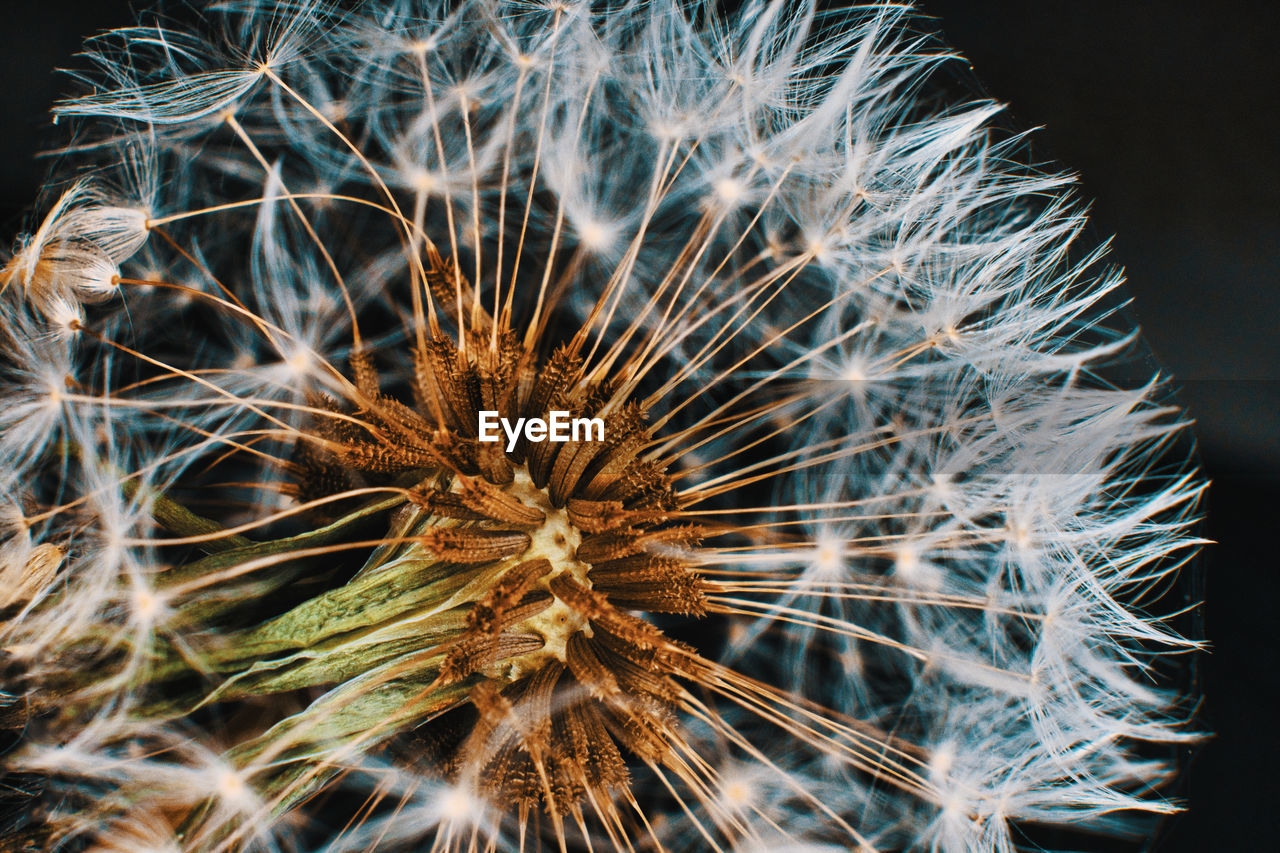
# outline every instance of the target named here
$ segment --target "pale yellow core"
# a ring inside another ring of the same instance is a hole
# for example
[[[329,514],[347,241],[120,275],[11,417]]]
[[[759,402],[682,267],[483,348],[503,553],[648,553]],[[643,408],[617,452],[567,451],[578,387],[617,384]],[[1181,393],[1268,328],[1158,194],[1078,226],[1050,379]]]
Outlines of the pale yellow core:
[[[536,487],[524,466],[520,466],[516,471],[513,482],[504,487],[506,491],[526,505],[538,508],[546,515],[546,521],[530,534],[533,541],[526,551],[511,560],[512,565],[543,557],[551,563],[552,570],[537,583],[540,588],[549,591],[549,581],[558,575],[567,574],[588,589],[591,585],[587,573],[590,567],[575,557],[581,541],[581,534],[570,521],[564,509],[555,507],[544,490]],[[556,598],[551,605],[541,612],[509,629],[513,632],[538,634],[545,642],[541,649],[503,661],[491,675],[513,680],[535,671],[551,660],[566,661],[566,647],[570,637],[580,631],[590,637],[592,631],[586,617]]]

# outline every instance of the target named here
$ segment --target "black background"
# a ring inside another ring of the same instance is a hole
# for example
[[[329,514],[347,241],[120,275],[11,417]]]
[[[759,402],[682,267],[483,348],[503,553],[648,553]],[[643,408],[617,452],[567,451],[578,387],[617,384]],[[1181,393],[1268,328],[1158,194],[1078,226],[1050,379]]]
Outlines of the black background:
[[[1196,420],[1203,466],[1214,481],[1207,500],[1207,535],[1216,541],[1202,562],[1207,575],[1206,631],[1214,650],[1203,660],[1204,725],[1217,733],[1195,756],[1187,784],[1177,793],[1191,808],[1171,825],[1160,852],[1273,850],[1280,833],[1280,693],[1277,555],[1280,550],[1280,154],[1280,69],[1276,13],[1271,2],[1190,2],[1186,0],[1040,0],[924,0],[919,7],[967,58],[992,97],[1007,104],[1015,127],[1040,127],[1033,150],[1038,159],[1057,159],[1079,174],[1099,234],[1115,234],[1113,258],[1126,267],[1137,316],[1157,356],[1183,387],[1182,398]],[[72,64],[82,36],[132,22],[130,4],[121,0],[9,0],[0,11],[0,235],[17,234],[46,167],[32,158],[46,139],[47,107],[67,86],[51,69]]]

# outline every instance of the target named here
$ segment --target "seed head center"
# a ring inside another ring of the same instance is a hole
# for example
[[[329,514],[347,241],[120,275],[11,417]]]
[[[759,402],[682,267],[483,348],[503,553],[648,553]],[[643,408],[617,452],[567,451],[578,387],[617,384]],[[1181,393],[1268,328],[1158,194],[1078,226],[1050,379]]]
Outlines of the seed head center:
[[[531,544],[526,552],[512,562],[543,558],[551,562],[552,570],[538,582],[537,587],[550,591],[550,580],[566,573],[584,587],[590,587],[589,566],[575,556],[583,537],[569,519],[565,510],[554,505],[546,491],[535,486],[526,468],[519,465],[512,482],[505,487],[506,491],[526,505],[538,507],[547,518],[531,535]],[[516,630],[540,635],[545,641],[541,649],[504,662],[505,678],[516,679],[534,670],[553,659],[565,662],[567,658],[566,646],[571,636],[580,631],[591,637],[592,630],[586,617],[566,604],[557,597],[549,607],[521,623]]]

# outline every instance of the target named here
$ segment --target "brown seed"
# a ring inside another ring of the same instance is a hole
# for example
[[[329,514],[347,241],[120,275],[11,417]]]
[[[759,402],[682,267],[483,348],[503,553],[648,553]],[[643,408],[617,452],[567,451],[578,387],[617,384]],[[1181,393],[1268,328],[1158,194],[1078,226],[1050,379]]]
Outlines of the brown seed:
[[[360,392],[369,397],[376,397],[379,393],[379,381],[377,371],[374,364],[372,351],[367,348],[352,349],[349,359],[355,385]]]
[[[584,587],[570,576],[563,573],[552,578],[549,584],[550,591],[568,606],[583,615],[594,624],[598,624],[613,633],[642,648],[653,648],[665,641],[660,631],[648,623],[614,607],[602,593]]]
[[[470,564],[475,563],[492,562],[523,553],[530,545],[532,541],[528,534],[519,531],[491,530],[479,528],[440,528],[425,532],[415,538],[440,559],[445,561]]]
[[[617,680],[610,669],[599,659],[589,638],[580,632],[570,637],[566,645],[566,661],[575,678],[597,699],[607,699],[621,692]]]
[[[463,479],[460,498],[464,505],[495,521],[521,525],[540,525],[546,518],[545,514],[535,507],[528,506],[515,497],[483,479],[475,478]]]
[[[612,529],[623,524],[628,514],[621,502],[615,501],[593,501],[572,497],[565,506],[570,522],[580,530],[586,533],[598,533]]]

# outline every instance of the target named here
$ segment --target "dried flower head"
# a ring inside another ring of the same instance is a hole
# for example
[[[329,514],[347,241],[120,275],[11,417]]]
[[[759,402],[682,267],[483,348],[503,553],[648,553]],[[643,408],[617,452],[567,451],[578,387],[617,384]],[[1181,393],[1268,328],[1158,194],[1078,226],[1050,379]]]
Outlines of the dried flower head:
[[[618,3],[380,0],[351,11],[309,0],[227,0],[187,23],[154,18],[94,40],[83,94],[56,107],[73,129],[47,215],[0,271],[0,474],[7,494],[0,562],[0,730],[15,733],[4,763],[14,809],[0,814],[8,850],[1009,850],[1069,842],[1036,826],[1123,835],[1176,808],[1155,789],[1168,776],[1167,745],[1191,738],[1161,660],[1192,646],[1149,609],[1198,542],[1188,527],[1201,486],[1174,440],[1181,422],[1152,376],[1124,379],[1136,336],[1114,315],[1119,276],[1078,240],[1085,221],[1064,177],[1017,164],[1022,140],[992,127],[993,104],[945,100],[948,55],[896,4],[824,12],[805,0],[752,0],[731,13],[699,0]]]

